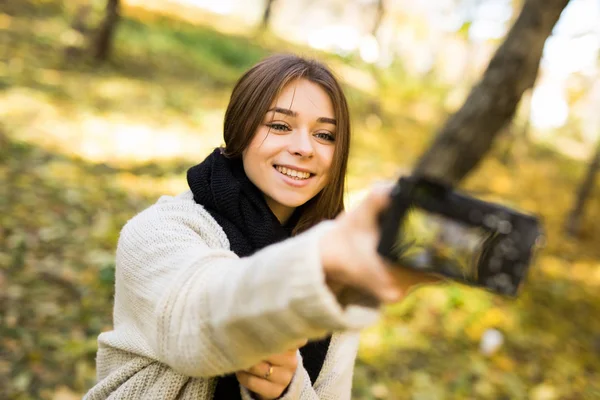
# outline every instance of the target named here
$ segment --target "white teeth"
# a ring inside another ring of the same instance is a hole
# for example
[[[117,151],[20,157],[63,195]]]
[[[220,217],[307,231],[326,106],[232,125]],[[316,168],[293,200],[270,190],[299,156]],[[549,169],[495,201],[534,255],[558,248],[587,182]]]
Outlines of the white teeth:
[[[310,173],[298,171],[286,168],[287,167],[276,166],[276,169],[281,173],[294,178],[299,179],[306,179],[310,177]]]

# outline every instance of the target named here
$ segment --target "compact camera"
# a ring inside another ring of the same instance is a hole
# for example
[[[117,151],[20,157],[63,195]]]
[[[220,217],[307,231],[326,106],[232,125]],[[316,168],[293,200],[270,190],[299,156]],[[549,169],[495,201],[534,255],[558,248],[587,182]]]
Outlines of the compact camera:
[[[496,293],[512,297],[517,296],[527,274],[533,255],[542,243],[544,238],[540,221],[534,216],[525,214],[501,205],[481,200],[455,190],[449,186],[437,181],[423,177],[401,177],[392,192],[392,202],[380,219],[381,237],[378,248],[379,253],[394,264],[445,277],[466,284],[485,288]]]

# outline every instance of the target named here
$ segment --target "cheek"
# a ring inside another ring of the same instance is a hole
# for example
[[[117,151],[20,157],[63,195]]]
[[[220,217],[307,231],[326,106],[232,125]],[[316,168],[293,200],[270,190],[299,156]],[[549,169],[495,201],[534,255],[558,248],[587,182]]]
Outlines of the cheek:
[[[285,136],[277,135],[269,131],[269,127],[260,127],[250,142],[246,151],[251,154],[253,159],[264,159],[272,156],[286,146],[286,140]]]
[[[268,133],[268,128],[266,129],[259,128],[247,148],[242,152],[242,156],[244,167],[246,174],[255,185],[259,186],[264,183],[264,178],[266,173],[265,166],[269,164],[273,154],[273,135]]]
[[[266,137],[265,132],[259,128],[254,135],[247,148],[243,152],[242,154],[245,166],[247,161],[250,163],[254,162],[260,159],[264,150],[264,145]]]
[[[258,150],[252,143],[242,152],[242,159],[245,173],[249,177],[251,181],[256,184],[255,180],[257,175],[257,168],[259,156],[258,154]]]
[[[329,147],[324,149],[323,150],[320,154],[321,161],[323,170],[325,171],[325,175],[329,180],[331,176],[331,169],[334,157],[334,150],[333,145]]]

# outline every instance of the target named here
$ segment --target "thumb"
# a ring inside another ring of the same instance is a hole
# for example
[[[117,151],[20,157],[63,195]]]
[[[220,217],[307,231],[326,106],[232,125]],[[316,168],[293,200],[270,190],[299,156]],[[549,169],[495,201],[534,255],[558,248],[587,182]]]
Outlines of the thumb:
[[[308,343],[308,339],[303,339],[295,344],[292,348],[293,350],[298,349],[304,346]]]
[[[361,204],[361,214],[371,217],[376,218],[390,203],[392,190],[395,186],[395,182],[383,181],[375,184],[372,188],[369,193]]]
[[[361,289],[383,303],[391,303],[399,301],[405,294],[401,287],[397,283],[385,264],[386,263],[380,261],[372,263],[367,270],[363,272],[362,276],[357,276],[354,282],[355,286]]]

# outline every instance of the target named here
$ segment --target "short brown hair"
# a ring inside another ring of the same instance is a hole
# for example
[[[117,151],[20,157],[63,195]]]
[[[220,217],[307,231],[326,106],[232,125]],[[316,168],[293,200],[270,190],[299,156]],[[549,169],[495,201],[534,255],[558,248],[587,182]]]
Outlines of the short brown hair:
[[[234,87],[224,119],[224,127],[225,155],[232,158],[241,157],[243,152],[249,145],[258,127],[273,101],[279,94],[285,85],[296,79],[306,79],[320,86],[329,96],[332,102],[336,121],[336,143],[328,183],[322,191],[302,206],[302,213],[294,229],[293,234],[301,232],[323,220],[334,218],[345,209],[343,200],[351,131],[349,114],[347,102],[339,82],[327,66],[318,61],[289,54],[279,54],[268,57],[254,66],[243,75]]]

